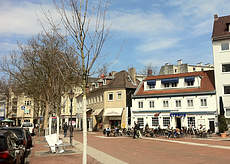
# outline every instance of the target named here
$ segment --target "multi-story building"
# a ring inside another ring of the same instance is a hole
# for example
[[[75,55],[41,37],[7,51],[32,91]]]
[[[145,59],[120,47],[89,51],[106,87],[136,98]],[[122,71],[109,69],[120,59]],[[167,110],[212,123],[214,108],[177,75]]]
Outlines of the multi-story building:
[[[6,117],[6,113],[7,111],[6,112],[7,108],[7,99],[5,95],[6,94],[1,94],[0,92],[0,120],[4,120]]]
[[[162,75],[170,74],[174,74],[190,72],[196,72],[201,71],[214,70],[214,66],[211,64],[207,64],[203,65],[201,62],[195,65],[185,64],[182,63],[182,60],[178,60],[177,63],[177,65],[175,65],[167,63],[163,66],[161,67],[160,72],[159,74]]]
[[[209,129],[214,132],[216,129],[217,124],[216,105],[216,99],[214,81],[214,71],[203,71],[201,72],[195,72],[176,74],[167,75],[149,76],[139,85],[132,98],[132,127],[135,120],[140,123],[141,127],[144,127],[147,123],[150,128],[157,128],[159,125],[161,128],[165,128],[169,125],[173,128],[190,127],[199,128],[202,124],[207,130]]]
[[[216,92],[218,105],[217,103],[217,107],[219,112],[220,110],[220,102],[222,103],[223,101],[223,105],[225,112],[225,116],[226,118],[230,118],[230,45],[229,47],[230,41],[230,15],[228,16],[218,17],[218,15],[214,15],[214,21],[212,37],[213,57],[214,57],[215,77]]]
[[[134,92],[137,86],[136,76],[136,72],[134,68],[129,68],[129,72],[123,71],[117,73],[115,72],[111,73],[108,77],[102,77],[94,83],[87,94],[87,113],[88,125],[89,129],[97,130],[103,128],[109,127],[113,128],[114,126],[125,128],[130,124],[131,114],[130,110],[131,106],[131,96]],[[82,105],[82,96],[77,97],[77,103],[78,111],[81,111]]]
[[[10,92],[9,101],[9,105],[7,113],[9,118],[15,121],[14,125],[20,126],[22,122],[29,122],[33,123],[34,121],[34,103],[33,99],[30,98],[26,96],[22,93],[15,93],[11,91]]]

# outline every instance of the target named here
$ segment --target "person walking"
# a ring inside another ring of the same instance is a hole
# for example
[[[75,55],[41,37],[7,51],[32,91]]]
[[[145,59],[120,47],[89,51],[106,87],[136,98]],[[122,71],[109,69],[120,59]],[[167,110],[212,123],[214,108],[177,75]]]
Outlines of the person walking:
[[[137,131],[137,125],[135,121],[134,122],[134,130],[133,139],[137,138],[136,137]]]
[[[65,138],[67,134],[68,126],[66,122],[65,122],[63,128],[64,132],[64,136]]]

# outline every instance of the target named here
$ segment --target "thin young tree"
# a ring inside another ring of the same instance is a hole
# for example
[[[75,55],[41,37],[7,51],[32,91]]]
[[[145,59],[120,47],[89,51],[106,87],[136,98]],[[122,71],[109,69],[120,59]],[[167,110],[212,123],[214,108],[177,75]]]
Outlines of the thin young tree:
[[[87,0],[53,0],[59,17],[60,23],[68,33],[71,40],[74,44],[75,54],[78,58],[80,62],[81,66],[80,73],[81,79],[79,84],[82,88],[83,100],[83,164],[87,164],[87,131],[86,108],[86,93],[87,81],[88,77],[91,72],[96,61],[100,55],[105,41],[108,35],[108,29],[105,24],[106,18],[106,13],[108,4],[107,1],[98,0],[91,2]],[[52,17],[50,17],[48,11],[46,14],[47,19],[52,27],[56,29],[57,25]],[[74,67],[70,69],[75,69]]]

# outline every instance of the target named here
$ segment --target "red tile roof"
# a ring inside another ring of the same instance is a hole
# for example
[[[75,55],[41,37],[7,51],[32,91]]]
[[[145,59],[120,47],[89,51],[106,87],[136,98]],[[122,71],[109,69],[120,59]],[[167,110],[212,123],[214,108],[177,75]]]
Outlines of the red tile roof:
[[[147,77],[144,81],[152,80],[157,79],[161,79],[181,77],[196,76],[200,76],[201,78],[201,83],[200,87],[196,88],[169,88],[165,89],[153,90],[144,91],[144,86],[143,82],[136,92],[134,96],[149,95],[157,95],[170,94],[189,93],[207,92],[211,92],[215,91],[214,78],[214,71],[210,71],[195,72],[176,74],[165,75],[151,76]]]
[[[214,18],[214,22],[213,29],[212,38],[214,41],[217,40],[225,39],[230,38],[230,34],[229,30],[227,26],[228,26],[229,23],[230,25],[230,14],[229,16],[225,16],[221,17],[216,16],[216,18]]]

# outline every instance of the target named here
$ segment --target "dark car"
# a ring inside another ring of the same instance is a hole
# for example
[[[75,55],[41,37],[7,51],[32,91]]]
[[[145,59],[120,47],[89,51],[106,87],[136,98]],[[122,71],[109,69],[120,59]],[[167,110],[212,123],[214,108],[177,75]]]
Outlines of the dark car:
[[[25,151],[24,156],[25,157],[27,157],[28,156],[30,152],[30,148],[27,141],[26,132],[24,128],[18,127],[2,127],[1,126],[0,131],[1,129],[10,131],[14,133],[15,133],[18,138],[19,142],[19,144],[23,146]]]
[[[10,131],[4,130],[0,130],[0,163],[3,164],[23,164],[25,160],[24,155],[24,149],[19,146],[17,142],[18,142],[18,139],[16,135]]]

